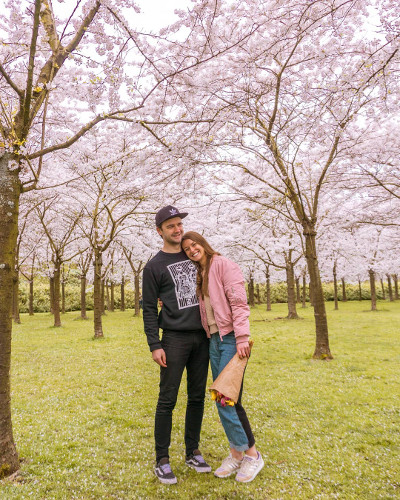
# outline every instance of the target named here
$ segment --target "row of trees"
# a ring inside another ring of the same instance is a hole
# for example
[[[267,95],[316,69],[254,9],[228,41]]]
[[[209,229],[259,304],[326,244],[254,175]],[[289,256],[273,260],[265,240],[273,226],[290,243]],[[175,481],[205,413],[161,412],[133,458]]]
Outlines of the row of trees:
[[[163,204],[172,203],[189,208],[191,228],[202,230],[218,247],[242,263],[255,261],[284,269],[290,282],[292,266],[306,267],[312,292],[316,331],[315,359],[332,359],[321,279],[324,269],[353,269],[340,275],[353,279],[353,272],[397,274],[396,247],[398,241],[399,141],[395,133],[400,99],[397,78],[399,66],[399,6],[390,0],[246,1],[196,0],[186,12],[178,11],[178,22],[156,33],[134,29],[139,13],[134,1],[116,2],[97,0],[58,3],[41,0],[8,3],[0,17],[2,36],[0,71],[0,467],[5,475],[18,469],[19,462],[12,435],[10,400],[10,374],[13,283],[29,249],[47,247],[57,295],[62,263],[81,259],[82,270],[93,261],[93,284],[95,292],[95,334],[101,336],[101,283],[112,252],[121,252],[137,266],[157,248],[158,241],[151,230],[153,213]],[[26,231],[30,224],[41,231]],[[353,266],[359,258],[365,264]]]

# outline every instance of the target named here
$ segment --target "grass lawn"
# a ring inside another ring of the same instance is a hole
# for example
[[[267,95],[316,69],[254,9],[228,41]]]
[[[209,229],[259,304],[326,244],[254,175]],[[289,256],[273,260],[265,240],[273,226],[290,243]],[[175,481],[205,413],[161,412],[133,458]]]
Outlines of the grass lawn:
[[[286,314],[286,304],[276,304],[268,314],[262,305],[252,310],[252,335],[255,341],[254,351],[246,373],[243,403],[248,413],[259,448],[265,458],[265,467],[254,482],[241,485],[233,477],[223,480],[208,474],[200,475],[185,466],[183,440],[186,391],[183,383],[175,411],[170,462],[178,479],[178,485],[166,486],[159,484],[154,475],[153,421],[158,389],[158,368],[152,360],[145,341],[141,318],[133,318],[132,311],[109,313],[104,319],[105,339],[92,341],[92,321],[80,321],[76,312],[62,315],[63,328],[54,329],[50,314],[22,315],[22,324],[14,327],[13,340],[12,385],[14,435],[22,461],[22,476],[15,482],[0,481],[0,499],[240,499],[379,499],[400,498],[400,341],[400,303],[379,303],[377,312],[369,312],[369,302],[339,303],[340,311],[333,311],[333,303],[327,303],[331,348],[334,360],[329,362],[313,361],[314,325],[311,307],[299,310],[303,320],[275,319]],[[227,443],[214,406],[207,395],[201,447],[203,454],[214,470],[227,454]]]

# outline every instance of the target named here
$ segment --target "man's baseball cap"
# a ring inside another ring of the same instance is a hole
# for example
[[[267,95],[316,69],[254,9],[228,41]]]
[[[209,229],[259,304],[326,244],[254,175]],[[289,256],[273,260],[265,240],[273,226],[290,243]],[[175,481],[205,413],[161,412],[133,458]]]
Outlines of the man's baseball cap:
[[[155,222],[157,227],[160,227],[163,222],[171,218],[178,217],[182,219],[186,217],[189,214],[185,212],[179,212],[179,211],[176,207],[169,205],[168,206],[161,208],[157,213],[155,217]]]

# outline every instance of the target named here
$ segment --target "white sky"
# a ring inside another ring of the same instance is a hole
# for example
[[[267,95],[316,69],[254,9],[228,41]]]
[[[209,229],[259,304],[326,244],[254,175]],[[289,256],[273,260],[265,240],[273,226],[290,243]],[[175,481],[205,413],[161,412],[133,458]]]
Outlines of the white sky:
[[[161,28],[170,24],[177,20],[177,18],[174,13],[174,9],[186,9],[187,7],[192,5],[190,0],[135,0],[141,9],[141,13],[138,17],[138,21],[133,24],[139,27],[143,27],[150,31],[157,31]]]

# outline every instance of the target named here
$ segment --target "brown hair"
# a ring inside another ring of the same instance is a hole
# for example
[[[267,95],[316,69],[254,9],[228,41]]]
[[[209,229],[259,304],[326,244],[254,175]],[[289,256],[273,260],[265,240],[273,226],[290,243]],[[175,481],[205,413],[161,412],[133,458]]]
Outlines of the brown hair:
[[[203,236],[198,233],[194,231],[188,231],[183,235],[181,244],[183,249],[183,241],[189,239],[203,247],[205,252],[206,258],[206,263],[203,269],[198,262],[194,262],[198,270],[197,275],[197,294],[203,298],[204,298],[204,295],[209,295],[208,288],[208,280],[209,270],[212,258],[215,255],[221,255],[215,251]]]

